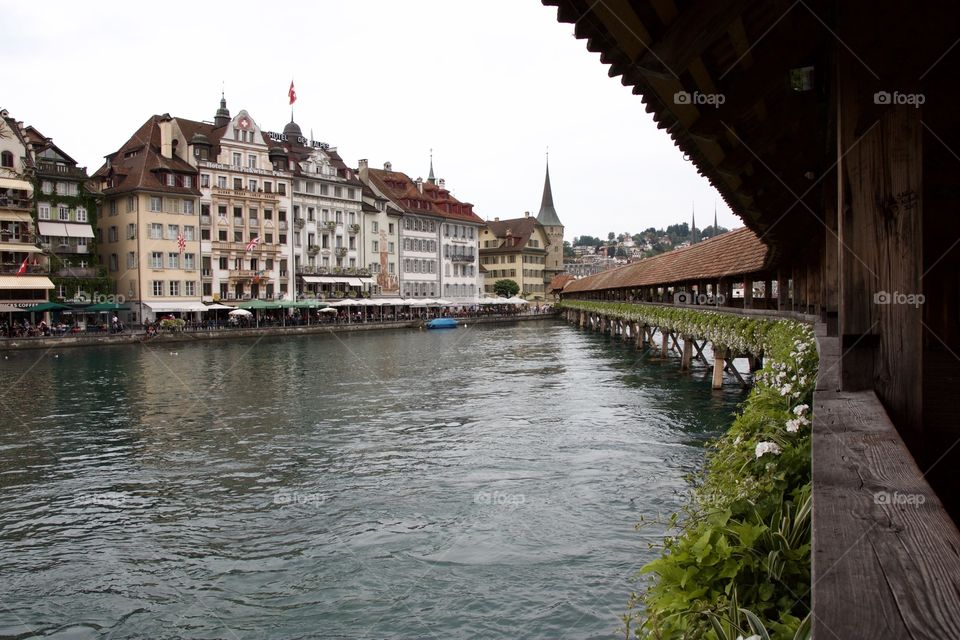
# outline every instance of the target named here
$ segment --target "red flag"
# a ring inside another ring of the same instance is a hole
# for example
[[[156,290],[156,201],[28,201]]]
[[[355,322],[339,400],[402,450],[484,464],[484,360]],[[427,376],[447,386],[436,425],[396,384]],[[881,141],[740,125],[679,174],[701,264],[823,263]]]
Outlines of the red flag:
[[[292,79],[288,93],[289,99],[289,105],[293,105],[297,98],[294,86],[294,82]]]
[[[260,236],[255,236],[257,237],[252,237],[250,241],[246,245],[246,251],[252,251],[256,249],[260,241]]]
[[[27,271],[29,256],[23,260],[23,261],[15,275],[20,276],[24,275]]]
[[[186,247],[186,242],[184,233],[181,231],[177,238],[177,242],[179,249],[179,253],[183,253]]]

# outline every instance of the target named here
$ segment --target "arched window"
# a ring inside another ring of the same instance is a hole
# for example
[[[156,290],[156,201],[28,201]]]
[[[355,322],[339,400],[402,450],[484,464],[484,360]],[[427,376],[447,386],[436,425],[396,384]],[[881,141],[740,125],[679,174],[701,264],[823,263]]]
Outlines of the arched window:
[[[14,168],[14,158],[13,154],[9,151],[3,151],[0,155],[0,166],[7,168]]]

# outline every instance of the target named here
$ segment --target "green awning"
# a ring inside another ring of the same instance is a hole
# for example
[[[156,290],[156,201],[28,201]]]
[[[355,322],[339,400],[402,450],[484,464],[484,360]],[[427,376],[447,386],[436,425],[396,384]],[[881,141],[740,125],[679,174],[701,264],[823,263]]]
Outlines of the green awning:
[[[118,303],[108,302],[102,302],[80,309],[76,310],[83,313],[92,312],[121,311],[128,311],[129,307]]]
[[[34,312],[41,312],[63,310],[72,310],[73,308],[69,306],[54,302],[50,301],[24,308],[23,311]]]
[[[256,298],[255,300],[245,301],[236,306],[243,309],[264,310],[280,309],[281,307],[280,303],[276,302],[270,302]]]

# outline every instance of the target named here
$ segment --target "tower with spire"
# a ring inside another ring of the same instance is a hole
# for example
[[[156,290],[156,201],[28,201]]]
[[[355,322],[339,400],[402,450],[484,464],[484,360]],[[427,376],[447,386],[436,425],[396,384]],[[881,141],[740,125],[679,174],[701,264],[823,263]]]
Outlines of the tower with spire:
[[[537,217],[538,222],[543,226],[550,244],[547,248],[547,255],[545,260],[544,275],[545,282],[548,284],[554,276],[564,271],[563,260],[563,249],[564,227],[558,216],[554,205],[549,172],[549,157],[547,153],[545,180],[540,210]]]
[[[214,121],[215,127],[218,128],[222,127],[228,124],[231,120],[230,112],[227,108],[224,91],[222,92],[220,104],[220,108],[217,110]]]
[[[433,154],[431,148],[430,153],[430,162],[429,173],[427,181],[431,184],[436,184],[436,182],[432,158]]]
[[[695,220],[695,206],[692,206],[692,216],[690,230],[690,245],[697,243],[699,241],[699,237],[697,231]]]

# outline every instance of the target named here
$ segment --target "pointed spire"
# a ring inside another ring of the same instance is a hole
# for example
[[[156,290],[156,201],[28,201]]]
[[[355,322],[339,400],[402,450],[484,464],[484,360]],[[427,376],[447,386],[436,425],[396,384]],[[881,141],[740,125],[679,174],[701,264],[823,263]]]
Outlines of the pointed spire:
[[[695,204],[692,204],[692,215],[690,233],[690,244],[695,244],[698,240],[696,231],[695,214]]]
[[[713,237],[714,236],[718,235],[718,228],[719,230],[717,219],[717,211],[716,204],[715,202],[714,213],[713,233]]]
[[[540,223],[545,226],[563,226],[554,207],[549,171],[549,153],[547,150],[546,169],[545,180],[541,205],[537,218]]]
[[[227,106],[223,89],[221,95],[220,107],[217,111],[214,121],[216,127],[224,126],[230,122],[230,113]]]
[[[433,158],[432,147],[430,150],[430,164],[429,175],[427,181],[432,184],[435,184],[436,182],[433,165]]]

